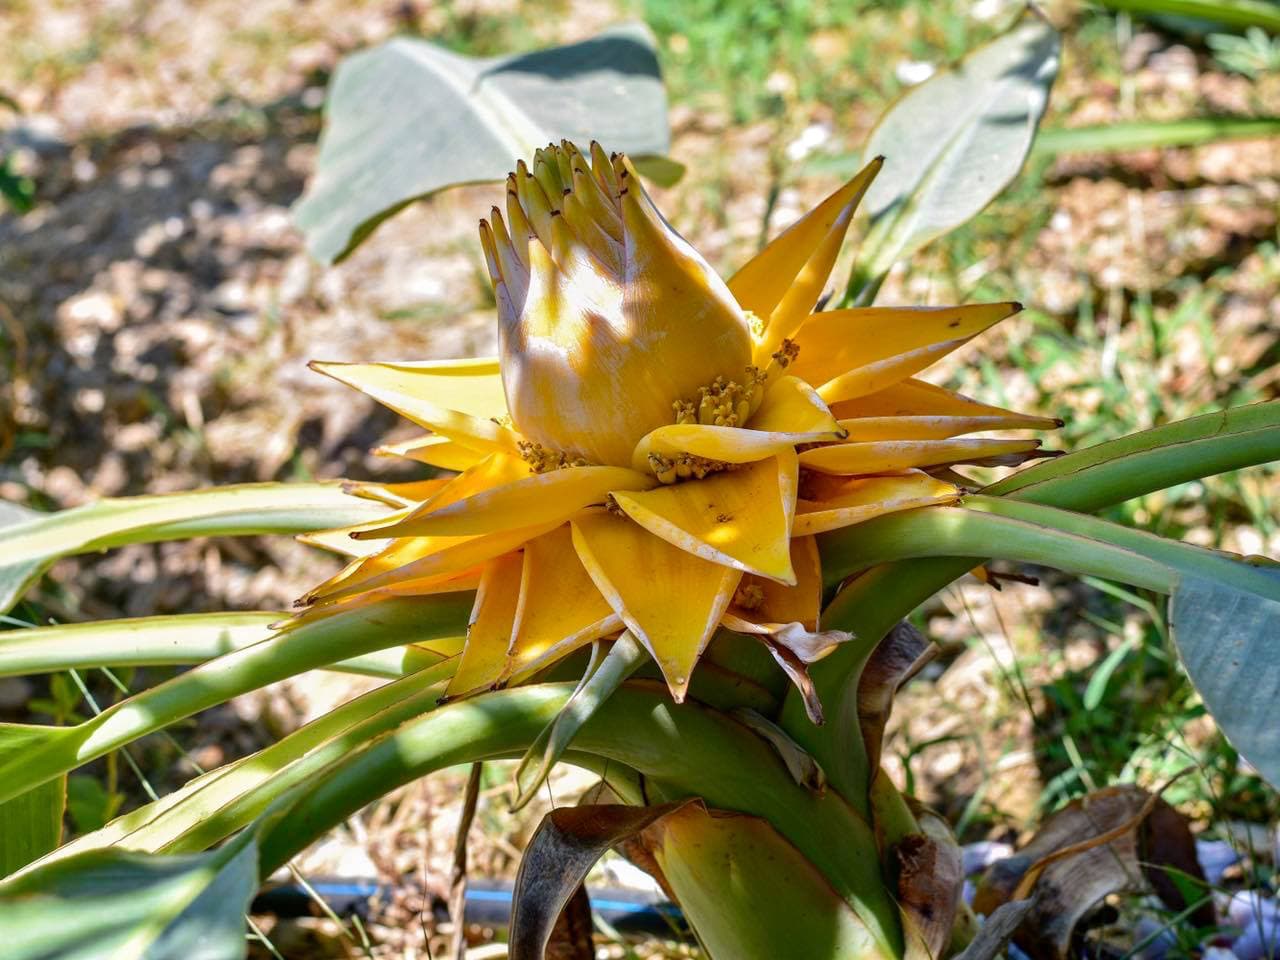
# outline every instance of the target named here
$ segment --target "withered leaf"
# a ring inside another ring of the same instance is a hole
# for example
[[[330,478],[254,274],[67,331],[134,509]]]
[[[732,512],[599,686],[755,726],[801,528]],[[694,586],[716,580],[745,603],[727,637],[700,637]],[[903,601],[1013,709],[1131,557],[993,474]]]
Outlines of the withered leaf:
[[[642,808],[623,804],[607,804],[558,808],[545,815],[528,844],[515,881],[509,939],[509,957],[513,960],[543,960],[557,920],[578,890],[590,869],[609,848],[695,800]]]
[[[1171,909],[1180,911],[1189,906],[1167,872],[1174,869],[1203,882],[1203,875],[1196,859],[1194,841],[1181,814],[1139,786],[1123,785],[1097,791],[1068,805],[1047,819],[1033,838],[1015,856],[994,864],[983,878],[973,902],[975,911],[988,914],[1030,886],[1035,900],[1013,940],[1035,960],[1066,960],[1077,925],[1110,893],[1154,890]],[[1213,924],[1213,907],[1207,900],[1193,915],[1197,924]]]

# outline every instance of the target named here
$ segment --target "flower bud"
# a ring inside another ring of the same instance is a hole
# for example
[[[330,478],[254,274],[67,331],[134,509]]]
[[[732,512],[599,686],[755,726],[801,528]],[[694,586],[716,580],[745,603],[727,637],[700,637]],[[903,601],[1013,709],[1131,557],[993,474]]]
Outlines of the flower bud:
[[[590,160],[568,143],[537,152],[531,170],[522,163],[508,181],[507,218],[494,208],[490,221],[481,222],[481,237],[499,305],[502,382],[514,427],[528,439],[569,457],[597,464],[630,465],[634,446],[651,429],[674,422],[676,405],[694,400],[715,378],[742,379],[751,360],[751,336],[746,318],[730,291],[703,258],[671,228],[652,204],[626,157],[606,158],[596,144]]]

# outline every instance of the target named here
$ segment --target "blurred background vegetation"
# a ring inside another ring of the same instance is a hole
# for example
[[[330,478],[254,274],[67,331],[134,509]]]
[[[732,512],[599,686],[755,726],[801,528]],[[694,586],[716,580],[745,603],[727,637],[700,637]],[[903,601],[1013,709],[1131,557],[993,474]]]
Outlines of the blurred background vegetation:
[[[683,181],[655,195],[671,221],[725,273],[837,183],[880,113],[895,96],[1006,27],[1019,6],[1002,0],[903,0],[886,3],[810,0],[579,0],[431,2],[163,0],[11,0],[0,8],[0,191],[9,209],[0,215],[0,498],[50,510],[101,496],[172,490],[216,482],[392,474],[366,450],[409,429],[304,369],[306,359],[431,358],[492,351],[496,333],[474,225],[495,197],[491,186],[451,191],[398,215],[338,268],[309,261],[287,212],[312,170],[326,79],[343,55],[404,32],[474,55],[495,55],[580,39],[619,19],[643,18],[657,35],[671,104],[672,155],[689,167]],[[954,355],[940,375],[977,398],[1066,420],[1055,445],[1069,450],[1171,420],[1280,395],[1280,138],[1222,139],[1209,133],[1196,145],[1103,150],[1046,136],[1013,186],[984,213],[891,274],[878,302],[918,304],[1016,298],[1027,311]],[[1189,764],[1197,768],[1166,795],[1211,836],[1239,836],[1238,823],[1273,825],[1280,804],[1218,735],[1174,661],[1162,610],[1146,595],[1044,575],[1039,586],[1010,583],[999,594],[975,581],[954,586],[918,614],[946,652],[901,700],[888,764],[893,774],[947,814],[964,840],[1010,839],[1074,796],[1119,780],[1158,785]],[[1064,62],[1042,130],[1183,121],[1193,117],[1280,117],[1280,40],[1262,31],[1135,16],[1064,1],[1046,9],[1064,35]],[[139,547],[61,563],[12,620],[29,623],[218,608],[281,609],[331,569],[326,558],[292,543],[207,541]],[[292,682],[235,703],[72,779],[73,829],[88,830],[144,796],[141,775],[160,789],[249,750],[356,690],[345,680],[328,687]],[[1261,469],[1172,489],[1116,508],[1124,520],[1167,535],[1248,554],[1280,555],[1277,472]],[[437,781],[386,800],[309,862],[315,871],[377,873],[447,877],[458,781]],[[63,722],[119,697],[130,676],[0,680],[0,718]],[[514,819],[502,810],[508,779],[491,771],[477,832],[482,872],[505,875],[538,808]],[[382,916],[389,930],[413,914],[391,903]]]

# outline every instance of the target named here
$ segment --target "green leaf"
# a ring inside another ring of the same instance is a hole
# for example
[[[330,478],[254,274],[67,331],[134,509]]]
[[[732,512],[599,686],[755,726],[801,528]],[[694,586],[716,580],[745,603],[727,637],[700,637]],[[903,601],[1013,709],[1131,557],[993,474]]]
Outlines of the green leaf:
[[[1187,481],[1280,459],[1280,400],[1232,408],[1164,425],[1038,463],[985,488],[983,494],[1036,502],[1077,511],[1093,511]]]
[[[600,663],[595,650],[580,684],[552,723],[547,726],[529,748],[517,768],[515,776],[518,794],[512,809],[520,809],[534,797],[581,727],[617,689],[647,658],[647,653],[628,629],[623,632]]]
[[[1273,32],[1280,33],[1280,6],[1268,0],[1097,0],[1104,5],[1115,10],[1141,14],[1186,17],[1237,27],[1258,26]]]
[[[82,833],[101,829],[116,813],[124,799],[123,795],[109,792],[95,777],[84,775],[74,775],[67,779],[66,799],[67,809],[77,830]],[[36,793],[47,788],[47,784],[31,793]]]
[[[345,494],[340,483],[266,483],[240,485],[170,494],[105,499],[72,509],[6,524],[0,514],[0,614],[9,610],[52,564],[61,557],[117,547],[128,544],[212,536],[303,533],[369,521],[385,515],[390,509],[384,504]]]
[[[115,619],[0,632],[0,676],[26,675],[74,669],[91,669],[99,667],[180,666],[202,663],[269,638],[276,632],[270,627],[290,621],[289,613],[268,611],[237,611]],[[432,642],[432,649],[410,645],[386,649],[340,660],[323,669],[390,679],[397,678],[459,652],[444,640]],[[80,693],[72,687],[72,708],[80,702]],[[51,715],[64,710],[63,706],[49,702]],[[55,690],[60,689],[59,679],[54,678]]]
[[[525,54],[495,58],[470,58],[421,40],[401,37],[346,59],[336,71],[330,89],[315,178],[293,212],[313,256],[328,263],[344,258],[382,221],[407,204],[452,185],[504,179],[518,158],[531,159],[534,149],[565,139],[583,146],[595,138],[606,148],[639,156],[665,153],[669,144],[665,96],[651,33],[641,24],[612,28],[587,41]],[[659,179],[670,181],[676,169],[668,164],[659,169]]]
[[[379,601],[311,621],[296,623],[265,640],[206,662],[166,682],[121,701],[91,719],[72,727],[0,726],[0,802],[177,721],[249,691],[306,671],[326,667],[340,660],[406,644],[424,643],[463,635],[474,596],[466,592]]]
[[[966,222],[990,203],[1018,174],[1030,149],[1059,65],[1059,36],[1040,14],[1030,11],[1007,33],[970,53],[955,67],[938,73],[903,96],[882,117],[868,139],[863,156],[885,156],[885,165],[861,203],[872,216],[873,224],[845,298],[869,304],[889,268],[933,240]]]
[[[37,789],[0,804],[0,877],[4,877],[53,850],[61,843],[63,810],[67,797],[66,777],[62,777],[48,782]]]
[[[268,747],[195,778],[175,792],[118,817],[99,830],[75,839],[46,858],[46,862],[106,846],[153,853],[201,852],[248,825],[292,789],[324,777],[328,767],[404,721],[432,711],[454,669],[448,661],[379,687],[331,710]]]
[[[1183,575],[1170,600],[1171,635],[1183,665],[1216,723],[1233,746],[1274,786],[1280,786],[1280,727],[1275,718],[1275,705],[1280,699],[1280,600],[1244,591],[1208,578]],[[1280,572],[1269,570],[1265,573],[1273,579],[1280,596]]]
[[[257,848],[253,832],[248,832],[216,853],[174,857],[152,857],[114,851],[95,851],[56,862],[0,886],[0,920],[6,960],[100,960],[105,957],[127,957],[148,960],[239,960],[245,956],[245,913],[258,886]]]
[[[898,955],[902,945],[896,907],[884,889],[875,834],[842,797],[829,790],[819,794],[797,785],[765,741],[722,714],[691,702],[674,705],[662,683],[634,680],[623,684],[580,729],[569,756],[576,764],[598,757],[592,769],[628,767],[642,774],[650,796],[664,800],[700,795],[711,806],[762,816],[820,872],[878,940],[884,955]],[[273,869],[327,829],[386,792],[443,767],[480,759],[520,755],[560,710],[572,692],[572,684],[542,683],[491,693],[445,705],[352,752],[330,769],[262,839],[264,869]]]
[[[1086,152],[1091,153],[1114,152],[1166,147],[1183,147],[1234,140],[1267,139],[1280,134],[1280,117],[1204,117],[1182,120],[1121,123],[1075,128],[1064,128],[1041,131],[1034,144],[1033,153],[1045,155]]]

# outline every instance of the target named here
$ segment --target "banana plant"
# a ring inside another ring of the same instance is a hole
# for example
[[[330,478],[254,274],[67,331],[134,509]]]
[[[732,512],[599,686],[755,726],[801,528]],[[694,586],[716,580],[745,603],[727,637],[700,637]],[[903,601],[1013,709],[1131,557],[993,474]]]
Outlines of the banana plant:
[[[58,556],[188,535],[298,534],[348,563],[299,599],[299,610],[176,616],[12,630],[0,636],[0,676],[152,663],[190,668],[73,726],[0,724],[0,923],[9,957],[239,956],[245,912],[256,883],[370,801],[446,766],[498,758],[517,758],[518,803],[529,799],[558,761],[598,772],[608,801],[552,815],[531,843],[512,920],[511,957],[540,958],[553,922],[598,853],[619,843],[662,880],[711,958],[941,958],[965,947],[976,926],[961,902],[958,848],[941,820],[900,791],[881,769],[882,737],[895,692],[929,654],[929,643],[902,621],[934,592],[994,557],[1102,577],[1169,596],[1177,652],[1227,736],[1270,782],[1280,782],[1280,732],[1262,714],[1280,682],[1274,646],[1280,619],[1280,577],[1274,565],[1155,537],[1098,517],[1107,506],[1192,479],[1280,459],[1280,403],[1261,404],[1174,424],[1065,456],[1048,456],[1037,435],[1061,422],[980,403],[917,377],[933,363],[1020,310],[1018,303],[820,309],[848,228],[883,165],[878,157],[725,280],[663,218],[626,155],[562,141],[517,164],[479,235],[497,301],[500,355],[462,360],[312,364],[419,425],[423,435],[386,451],[436,468],[433,479],[400,484],[268,485],[109,501],[55,515],[22,515],[0,531],[0,585],[7,610]],[[314,670],[354,671],[386,681],[251,756],[227,763],[67,844],[58,836],[68,772],[238,695]],[[1023,468],[982,489],[964,471],[972,465]],[[930,195],[948,165],[934,156]]]

